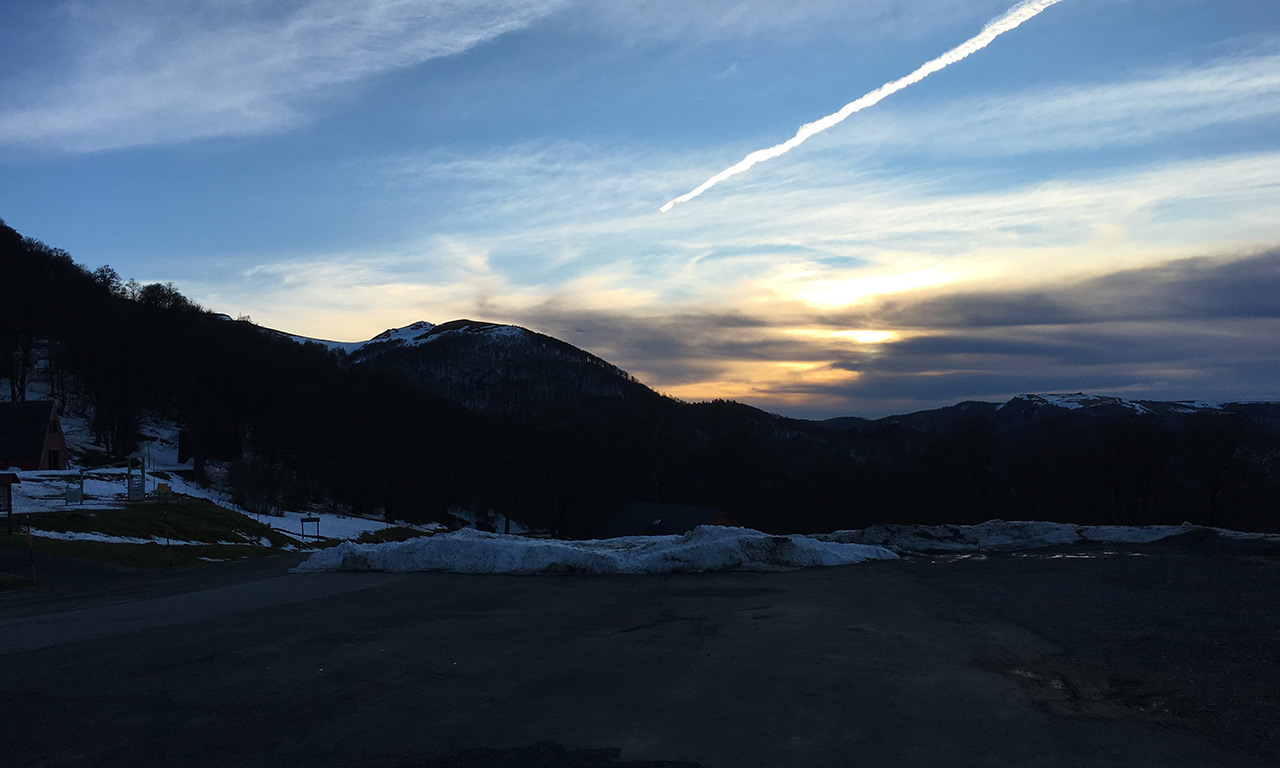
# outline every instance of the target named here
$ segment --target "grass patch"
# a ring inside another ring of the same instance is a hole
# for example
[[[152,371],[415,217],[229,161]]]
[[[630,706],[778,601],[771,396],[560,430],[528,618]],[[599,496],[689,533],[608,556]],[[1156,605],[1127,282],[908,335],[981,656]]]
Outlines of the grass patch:
[[[177,498],[167,501],[132,504],[113,510],[67,510],[24,515],[24,520],[37,530],[71,533],[92,533],[135,538],[165,538],[210,544],[229,543],[261,547],[263,538],[267,539],[272,547],[282,547],[293,542],[289,537],[250,517],[218,506],[206,500],[193,498]]]
[[[177,498],[170,501],[134,504],[111,510],[67,510],[24,515],[21,522],[37,530],[66,533],[93,533],[141,539],[158,539],[153,543],[124,543],[34,538],[37,561],[41,553],[148,568],[193,567],[212,561],[235,560],[270,554],[294,543],[293,539],[243,514],[225,509],[203,499]],[[0,536],[0,546],[24,548],[28,545],[25,533]],[[166,537],[175,542],[184,542],[165,546]]]
[[[0,591],[25,587],[30,584],[29,579],[24,578],[2,573],[0,573]]]
[[[236,560],[273,554],[275,550],[257,546],[219,544],[179,545],[166,546],[162,543],[131,544],[45,539],[36,537],[35,541],[36,567],[38,573],[42,554],[142,568],[186,568],[205,565],[212,561]],[[0,536],[0,546],[26,547],[26,536]]]
[[[435,533],[402,526],[396,526],[374,531],[367,531],[361,534],[355,541],[362,544],[372,544],[405,541],[426,536],[431,536]]]

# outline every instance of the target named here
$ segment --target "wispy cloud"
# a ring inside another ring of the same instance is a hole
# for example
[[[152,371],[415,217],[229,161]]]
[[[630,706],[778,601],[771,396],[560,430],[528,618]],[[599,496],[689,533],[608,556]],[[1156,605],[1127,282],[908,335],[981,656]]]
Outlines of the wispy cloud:
[[[595,239],[634,234],[649,259],[669,251],[715,253],[797,246],[836,257],[867,257],[879,249],[897,258],[907,251],[945,254],[1013,245],[1009,231],[1055,233],[1064,245],[1088,238],[1124,237],[1146,229],[1148,239],[1160,237],[1154,219],[1170,219],[1169,241],[1204,227],[1224,233],[1213,214],[1173,215],[1173,205],[1235,205],[1240,241],[1276,233],[1251,202],[1272,206],[1278,170],[1270,153],[1197,157],[1183,150],[1178,161],[1160,161],[1158,155],[1117,155],[1081,164],[1079,171],[1043,166],[1054,182],[1035,180],[1040,164],[1027,165],[1020,157],[1033,152],[1068,157],[1075,151],[1139,146],[1171,137],[1194,140],[1196,132],[1280,117],[1280,55],[1263,55],[1158,71],[1141,71],[1105,82],[931,103],[928,110],[890,105],[812,140],[782,163],[765,165],[701,202],[695,216],[656,221],[650,204],[740,151],[732,146],[717,152],[629,146],[610,149],[560,142],[526,144],[465,156],[438,150],[360,166],[359,173],[375,168],[398,198],[448,192],[448,229],[500,241],[509,231],[526,253],[544,247],[588,248]],[[885,165],[885,157],[920,156],[931,155],[929,165]],[[437,197],[423,208],[439,208]]]
[[[213,136],[242,135],[276,131],[304,122],[331,92],[384,72],[459,53],[504,34],[527,26],[563,7],[568,0],[477,0],[461,3],[444,0],[306,0],[291,2],[137,2],[113,0],[92,6],[64,3],[47,11],[64,17],[64,69],[16,79],[5,92],[7,106],[0,108],[0,143],[82,151],[172,142]]]
[[[865,152],[922,152],[932,156],[992,157],[1134,146],[1211,127],[1280,116],[1280,55],[1273,53],[1218,60],[1207,65],[1136,73],[1127,79],[990,96],[958,102],[931,102],[926,109],[911,107],[860,116],[858,125],[826,137],[827,145],[861,149]]]
[[[844,40],[854,42],[887,37],[899,38],[917,36],[956,22],[978,18],[1000,9],[1000,0],[862,0],[852,3],[842,0],[760,0],[753,2],[738,0],[613,0],[583,3],[583,12],[592,24],[602,28],[611,35],[634,41],[657,40],[700,41],[769,36],[773,39],[811,36],[817,31],[838,27]]]

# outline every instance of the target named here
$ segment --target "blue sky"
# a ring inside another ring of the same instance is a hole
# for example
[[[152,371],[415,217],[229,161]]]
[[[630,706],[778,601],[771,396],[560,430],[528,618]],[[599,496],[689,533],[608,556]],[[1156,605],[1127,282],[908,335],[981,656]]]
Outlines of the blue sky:
[[[19,231],[143,281],[170,281],[208,307],[290,332],[338,340],[366,339],[388,327],[465,317],[525,325],[598,353],[660,390],[690,400],[724,396],[795,416],[876,415],[1031,391],[1083,391],[1160,399],[1280,399],[1280,5],[1271,0],[1063,0],[980,51],[664,215],[657,208],[740,159],[970,38],[1013,3],[983,0],[613,0],[220,0],[9,1],[0,7],[0,217]]]

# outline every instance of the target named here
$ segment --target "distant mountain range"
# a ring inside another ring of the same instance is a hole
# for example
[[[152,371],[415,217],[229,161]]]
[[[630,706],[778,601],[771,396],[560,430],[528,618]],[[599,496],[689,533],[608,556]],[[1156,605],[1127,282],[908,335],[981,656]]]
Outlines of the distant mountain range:
[[[1171,401],[1131,400],[1108,396],[1073,393],[1069,394],[1020,394],[1003,403],[967,401],[951,406],[870,420],[858,417],[837,417],[820,422],[834,429],[858,431],[875,426],[896,425],[931,434],[943,434],[966,421],[981,420],[990,422],[1001,431],[1017,430],[1045,420],[1060,419],[1093,422],[1118,419],[1138,419],[1174,429],[1190,421],[1192,417],[1239,414],[1251,421],[1280,433],[1280,403],[1260,402],[1236,403],[1212,403],[1201,401]]]
[[[423,321],[384,331],[365,342],[334,342],[281,333],[302,344],[314,343],[345,355],[352,364],[398,372],[416,386],[475,410],[509,412],[531,407],[580,404],[595,400],[618,400],[657,397],[656,393],[611,363],[559,339],[517,326],[461,319],[438,325]],[[1015,430],[1048,419],[1098,420],[1141,418],[1175,429],[1191,416],[1239,414],[1270,429],[1280,429],[1280,404],[1135,400],[1081,393],[1063,394],[1022,394],[1004,402],[965,401],[952,406],[872,419],[847,415],[815,422],[760,413],[801,430],[814,423],[839,432],[858,432],[878,427],[897,426],[929,434],[944,434],[965,421],[988,421],[1001,431]]]

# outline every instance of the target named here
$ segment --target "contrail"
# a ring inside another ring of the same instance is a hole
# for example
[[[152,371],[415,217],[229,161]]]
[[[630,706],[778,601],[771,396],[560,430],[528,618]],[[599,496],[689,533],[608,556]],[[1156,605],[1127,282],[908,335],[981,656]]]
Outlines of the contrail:
[[[1062,0],[1026,0],[988,23],[979,34],[923,65],[907,76],[885,84],[845,106],[836,112],[813,122],[803,125],[791,139],[772,147],[755,151],[736,164],[715,175],[693,190],[666,203],[659,209],[665,213],[677,204],[693,199],[720,182],[744,172],[760,162],[777,157],[800,145],[811,137],[840,123],[853,114],[877,103],[888,96],[911,85],[940,70],[984,48],[1000,35],[1014,29]]]

